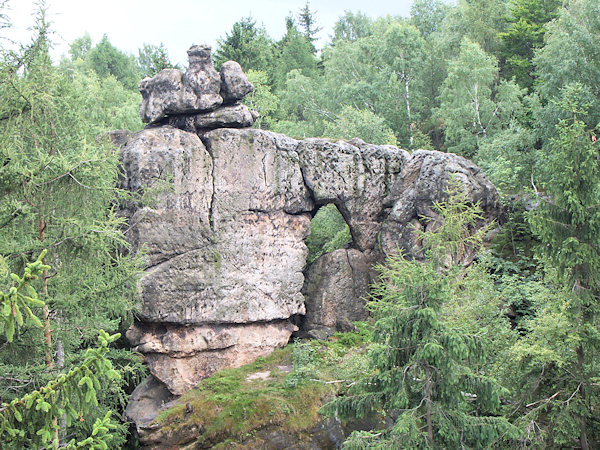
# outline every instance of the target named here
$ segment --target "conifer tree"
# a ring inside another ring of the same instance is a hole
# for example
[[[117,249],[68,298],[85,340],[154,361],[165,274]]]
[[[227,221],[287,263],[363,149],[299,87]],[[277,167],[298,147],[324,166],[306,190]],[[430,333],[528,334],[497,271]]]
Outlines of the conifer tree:
[[[523,392],[522,424],[535,423],[549,433],[550,446],[570,446],[577,440],[581,449],[595,448],[600,440],[600,425],[597,420],[600,401],[598,379],[600,348],[600,259],[600,191],[598,185],[600,170],[597,141],[590,140],[590,131],[585,122],[587,107],[581,102],[583,87],[576,83],[564,88],[557,106],[569,115],[557,124],[557,136],[551,140],[551,152],[548,160],[551,177],[545,187],[551,199],[543,200],[530,219],[533,231],[541,241],[540,250],[550,274],[555,270],[556,295],[537,307],[537,316],[529,325],[529,335],[514,351],[521,376],[520,385],[526,387]]]
[[[123,193],[116,189],[120,156],[105,139],[98,139],[99,134],[107,131],[99,119],[104,113],[89,99],[92,91],[86,83],[52,65],[49,55],[49,28],[43,7],[37,16],[34,40],[19,51],[3,49],[0,60],[0,174],[0,255],[10,271],[20,273],[27,262],[44,248],[48,250],[43,262],[53,268],[44,270],[33,284],[44,304],[40,318],[45,323],[42,330],[26,322],[5,339],[0,337],[4,348],[0,356],[0,368],[6,376],[0,379],[0,401],[10,402],[63,371],[68,371],[82,359],[86,348],[95,341],[99,328],[111,333],[124,330],[131,319],[138,263],[134,255],[126,255],[127,244],[123,236],[124,220],[116,215],[115,209]],[[104,415],[110,407],[102,403],[82,422],[75,423],[68,433],[88,434],[96,418]],[[99,399],[124,395],[121,382],[99,392]],[[11,385],[10,378],[23,381]],[[135,356],[123,359],[133,363]],[[0,290],[9,287],[0,282]]]
[[[428,252],[425,261],[407,260],[400,254],[388,258],[386,265],[377,267],[380,275],[368,305],[376,321],[373,338],[375,345],[371,355],[373,373],[351,388],[350,395],[336,399],[324,408],[325,413],[346,417],[395,412],[398,416],[390,428],[373,432],[353,433],[344,446],[351,448],[482,448],[509,436],[516,436],[518,431],[505,419],[498,416],[501,395],[506,392],[490,375],[478,369],[486,354],[486,340],[484,336],[466,332],[446,321],[443,312],[443,305],[451,300],[452,287],[460,268],[448,260],[458,257],[465,248],[475,243],[465,241],[465,228],[470,220],[476,220],[478,213],[456,189],[458,185],[454,183],[449,193],[449,200],[437,206],[441,217],[441,226],[434,232],[427,232],[422,235]],[[459,217],[463,212],[468,219],[464,221]]]
[[[314,53],[316,50],[314,43],[317,39],[316,34],[323,29],[319,27],[316,24],[315,12],[310,10],[309,2],[307,1],[304,7],[299,10],[298,17],[298,21],[299,25],[303,31],[303,33],[306,38],[310,43]]]
[[[271,39],[268,36],[264,27],[257,26],[255,20],[250,16],[241,19],[234,24],[231,31],[225,34],[225,38],[217,39],[217,47],[213,56],[216,68],[219,69],[224,62],[231,60],[238,62],[244,71],[255,70],[260,70],[270,74],[272,67],[271,68],[273,52]]]

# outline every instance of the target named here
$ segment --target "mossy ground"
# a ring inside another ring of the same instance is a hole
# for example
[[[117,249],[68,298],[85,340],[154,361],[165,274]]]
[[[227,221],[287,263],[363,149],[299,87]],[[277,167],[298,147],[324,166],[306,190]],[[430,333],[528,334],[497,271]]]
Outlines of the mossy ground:
[[[273,426],[284,432],[301,435],[308,432],[320,419],[319,410],[325,401],[333,397],[339,389],[352,382],[359,376],[365,360],[364,350],[369,334],[367,325],[358,323],[359,331],[354,333],[338,333],[328,341],[297,341],[282,349],[278,349],[268,356],[259,358],[253,363],[239,368],[222,370],[202,381],[198,387],[182,396],[175,405],[161,413],[155,421],[163,428],[176,433],[178,429],[189,429],[193,427],[198,430],[197,443],[200,447],[213,446],[219,443],[241,442],[252,437],[255,431]]]

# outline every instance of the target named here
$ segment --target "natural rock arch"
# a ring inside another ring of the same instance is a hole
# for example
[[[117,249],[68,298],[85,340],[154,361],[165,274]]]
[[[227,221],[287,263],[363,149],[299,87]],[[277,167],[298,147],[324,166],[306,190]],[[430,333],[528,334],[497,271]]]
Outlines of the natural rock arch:
[[[135,249],[146,248],[147,268],[140,281],[139,319],[126,334],[134,349],[144,354],[153,378],[135,391],[126,413],[143,428],[149,411],[161,406],[147,398],[165,399],[183,393],[220,368],[239,366],[286,344],[295,328],[289,318],[306,314],[309,329],[331,331],[344,326],[345,321],[365,316],[360,304],[371,278],[370,265],[401,248],[408,256],[419,254],[419,244],[411,230],[422,216],[433,217],[432,203],[442,200],[450,175],[458,176],[473,202],[479,202],[488,223],[499,215],[499,199],[496,190],[477,166],[460,156],[432,151],[409,152],[394,147],[368,144],[358,139],[334,142],[324,139],[296,140],[280,134],[249,128],[258,115],[237,102],[252,88],[236,63],[225,63],[220,74],[213,70],[208,47],[190,48],[190,68],[184,75],[172,68],[140,83],[142,94],[141,116],[149,125],[145,130],[126,136],[119,134],[124,172],[123,187],[136,192],[155,192],[151,205],[128,204],[123,213],[131,219],[128,237]],[[319,204],[335,203],[351,229],[354,248],[337,250],[306,267],[307,249],[304,241],[309,232],[311,214]],[[345,320],[332,320],[327,298],[337,302],[335,310],[346,309]],[[150,406],[138,408],[144,397]]]

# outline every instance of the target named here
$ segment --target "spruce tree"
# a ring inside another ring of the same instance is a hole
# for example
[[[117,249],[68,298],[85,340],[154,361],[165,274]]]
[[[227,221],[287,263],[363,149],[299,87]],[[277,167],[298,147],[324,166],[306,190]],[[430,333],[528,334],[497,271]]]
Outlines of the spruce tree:
[[[303,31],[304,35],[309,42],[313,50],[313,53],[316,52],[316,47],[315,49],[314,43],[317,39],[316,34],[323,29],[319,27],[316,24],[315,12],[310,10],[309,2],[307,1],[304,7],[299,10],[298,17],[298,21],[299,25]]]
[[[468,332],[445,319],[443,307],[451,300],[454,283],[461,279],[459,266],[450,262],[475,242],[465,241],[465,229],[479,214],[457,190],[451,190],[449,200],[437,206],[441,221],[438,229],[422,234],[428,254],[423,262],[406,259],[400,254],[388,258],[385,266],[378,266],[379,280],[375,285],[368,306],[375,320],[373,339],[375,345],[372,351],[372,374],[351,388],[349,395],[339,398],[325,406],[324,412],[346,418],[356,416],[361,417],[377,413],[397,415],[392,426],[383,430],[353,433],[345,444],[347,448],[482,448],[510,436],[516,436],[518,431],[504,418],[499,416],[501,395],[506,392],[491,375],[480,369],[488,345],[485,336]],[[450,189],[459,189],[455,182]]]
[[[598,185],[600,170],[597,141],[591,139],[590,131],[585,122],[588,107],[581,102],[583,87],[577,83],[564,88],[557,106],[568,115],[557,124],[557,136],[551,140],[549,159],[551,178],[545,186],[549,199],[540,199],[540,205],[529,218],[533,230],[541,242],[539,251],[556,286],[556,294],[537,307],[537,316],[529,324],[529,335],[514,351],[521,378],[519,384],[526,387],[523,391],[523,416],[520,420],[526,428],[532,422],[549,435],[550,446],[569,446],[577,440],[581,449],[595,448],[600,440],[600,425],[597,420],[600,403],[600,392],[598,381],[600,346],[600,250],[600,191]]]

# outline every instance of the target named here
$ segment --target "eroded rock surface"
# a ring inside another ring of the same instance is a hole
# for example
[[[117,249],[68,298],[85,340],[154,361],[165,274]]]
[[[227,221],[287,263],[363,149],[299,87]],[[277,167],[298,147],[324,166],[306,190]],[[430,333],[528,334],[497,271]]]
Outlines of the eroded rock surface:
[[[127,337],[133,346],[133,350],[143,353],[152,375],[163,383],[174,395],[180,395],[195,387],[200,379],[211,375],[216,371],[222,368],[238,367],[251,362],[260,356],[265,356],[272,352],[274,348],[283,347],[288,341],[295,328],[289,321],[282,320],[265,323],[260,322],[235,325],[193,325],[184,327],[174,324],[139,323],[128,330]]]
[[[144,78],[139,85],[142,101],[140,107],[140,114],[143,122],[152,124],[158,122],[167,117],[201,113],[215,110],[224,103],[229,105],[241,100],[247,94],[253,91],[253,86],[247,79],[238,63],[231,61],[224,63],[219,74],[214,68],[211,55],[211,47],[203,45],[194,45],[188,50],[189,66],[186,72],[182,73],[179,69],[164,69],[155,76]],[[241,121],[239,126],[250,126],[257,119],[247,113],[236,111],[237,116],[233,115],[233,111],[228,112],[216,117],[205,117],[196,119],[208,121],[204,128],[215,128],[219,126],[232,126],[235,120]],[[219,121],[227,125],[218,125]]]
[[[368,313],[364,307],[364,299],[368,296],[369,286],[374,277],[371,267],[372,261],[357,249],[339,249],[322,256],[309,265],[306,271],[306,279],[303,291],[306,304],[306,314],[303,320],[303,327],[310,335],[312,330],[318,332],[317,336],[332,334],[337,331],[346,331],[349,324],[354,321],[365,321],[368,317]]]
[[[223,63],[220,70],[221,82],[221,95],[225,104],[227,104],[241,100],[248,94],[252,92],[254,88],[243,72],[241,66],[236,61],[228,61]]]
[[[465,158],[452,154],[433,151],[418,150],[413,153],[404,168],[401,176],[397,178],[391,189],[390,196],[393,200],[391,209],[382,222],[379,234],[382,254],[388,255],[401,249],[409,256],[419,256],[421,247],[413,229],[425,229],[429,226],[435,226],[435,220],[438,216],[434,210],[433,205],[446,199],[446,192],[449,179],[453,176],[460,181],[467,196],[473,204],[478,203],[482,210],[485,219],[478,225],[483,226],[498,218],[501,212],[499,197],[495,187],[475,164]],[[474,254],[466,254],[462,263],[467,264],[472,262]]]

